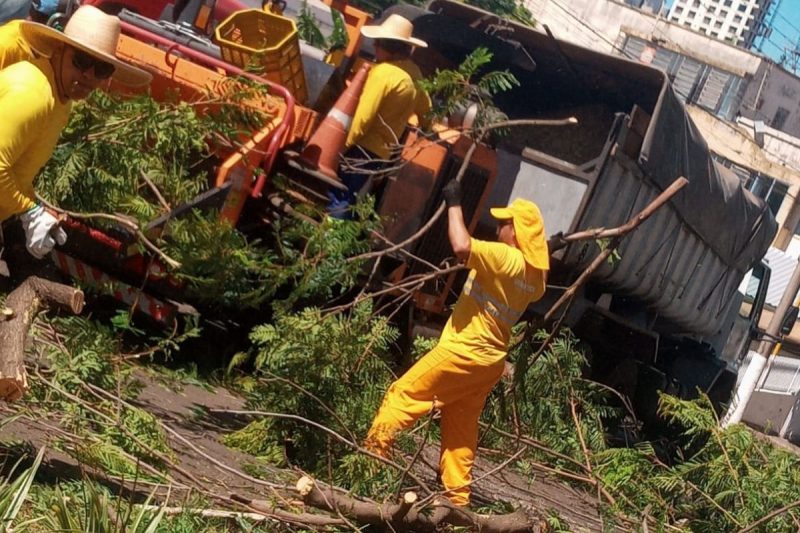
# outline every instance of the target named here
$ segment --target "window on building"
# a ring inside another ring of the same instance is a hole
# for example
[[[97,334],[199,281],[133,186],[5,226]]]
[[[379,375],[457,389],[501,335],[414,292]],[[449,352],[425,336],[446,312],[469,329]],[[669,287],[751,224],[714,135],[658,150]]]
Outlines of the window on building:
[[[724,0],[723,5],[726,7],[731,7],[732,5],[732,0]]]
[[[782,107],[778,107],[770,123],[771,127],[779,130],[783,128],[789,116],[790,111]]]
[[[718,20],[714,24],[714,28],[719,29],[722,27],[722,22]]]
[[[728,13],[728,11],[722,10],[719,14],[721,18],[723,18],[727,17]]]
[[[739,108],[746,85],[741,77],[678,53],[668,50],[639,38],[628,36],[623,46],[623,55],[629,58],[641,60],[643,51],[647,48],[655,49],[655,54],[649,53],[647,63],[666,72],[679,99],[685,102],[697,105],[723,118],[730,120]],[[722,38],[722,32],[711,32],[711,34],[717,33]]]
[[[712,22],[712,18],[709,16],[707,16],[703,18],[703,23],[707,25],[710,25]]]
[[[712,154],[715,160],[732,171],[738,176],[745,188],[764,200],[769,207],[772,214],[776,216],[784,200],[788,193],[788,185],[782,182],[746,168],[738,165],[723,157],[716,154]]]
[[[676,7],[674,11],[674,15],[680,15],[682,12],[683,14],[683,7]]]
[[[733,18],[734,23],[742,23],[740,22],[744,19],[743,18],[742,16],[737,14]]]
[[[747,9],[747,4],[743,3],[738,5],[737,10],[741,12],[745,12]]]
[[[749,179],[745,181],[745,187],[759,197],[765,200],[773,215],[776,216],[788,192],[788,185],[764,175],[756,173],[751,173]]]

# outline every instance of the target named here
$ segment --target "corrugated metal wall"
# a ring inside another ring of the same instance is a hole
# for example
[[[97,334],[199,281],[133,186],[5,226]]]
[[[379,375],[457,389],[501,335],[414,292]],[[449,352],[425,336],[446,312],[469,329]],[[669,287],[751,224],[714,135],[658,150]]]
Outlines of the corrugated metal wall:
[[[624,239],[619,249],[621,259],[613,264],[605,263],[592,278],[614,292],[639,298],[659,313],[659,317],[690,331],[709,335],[716,331],[734,291],[736,291],[744,273],[729,269],[719,257],[682,222],[668,203],[660,209],[634,232]],[[650,203],[660,192],[639,173],[623,166],[613,157],[598,179],[598,183],[584,213],[578,229],[598,227],[614,227],[622,224]],[[594,243],[580,243],[569,246],[563,258],[568,267],[583,270],[600,251]]]

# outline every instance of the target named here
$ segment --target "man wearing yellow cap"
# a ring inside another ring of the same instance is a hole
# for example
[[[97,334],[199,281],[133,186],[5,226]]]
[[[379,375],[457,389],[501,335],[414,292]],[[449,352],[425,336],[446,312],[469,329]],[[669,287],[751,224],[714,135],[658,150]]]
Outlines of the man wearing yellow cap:
[[[441,445],[440,472],[446,494],[455,506],[469,505],[471,472],[478,440],[478,420],[488,395],[503,373],[512,327],[530,303],[542,297],[549,268],[549,257],[541,214],[535,203],[519,198],[505,208],[492,209],[491,213],[498,221],[498,242],[489,242],[471,238],[466,227],[461,207],[461,192],[459,183],[453,180],[444,188],[445,200],[448,207],[448,237],[456,255],[471,270],[461,294],[436,346],[389,388],[366,439],[365,446],[376,453],[387,457],[396,434],[436,407],[441,413]]]
[[[395,155],[394,151],[399,145],[410,116],[416,114],[422,122],[427,123],[426,114],[431,110],[431,101],[427,94],[417,83],[423,77],[419,69],[410,58],[414,47],[427,48],[425,41],[412,37],[413,23],[399,15],[391,14],[382,24],[362,27],[361,32],[365,37],[374,39],[374,46],[377,65],[370,70],[360,97],[347,137],[344,160],[360,161],[348,168],[343,164],[339,171],[339,177],[348,190],[330,189],[328,211],[333,217],[344,218],[349,216],[348,209],[355,203],[357,195],[371,174],[388,166]]]
[[[104,13],[94,6],[82,6],[76,10],[62,32],[38,23],[27,21],[15,23],[14,31],[5,35],[10,50],[16,50],[14,60],[5,58],[0,71],[0,188],[0,222],[18,214],[25,232],[27,249],[34,257],[43,258],[57,243],[64,244],[67,235],[58,226],[58,220],[36,201],[33,185],[34,178],[51,156],[62,130],[66,126],[73,101],[83,100],[93,91],[113,79],[128,86],[140,86],[149,83],[151,75],[118,59],[115,54],[121,26],[118,18]],[[31,57],[20,59],[15,56],[28,51]]]

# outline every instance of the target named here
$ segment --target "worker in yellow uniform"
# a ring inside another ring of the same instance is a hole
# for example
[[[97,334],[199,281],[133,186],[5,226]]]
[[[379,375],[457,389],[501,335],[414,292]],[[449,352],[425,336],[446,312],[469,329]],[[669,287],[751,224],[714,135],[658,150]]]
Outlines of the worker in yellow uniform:
[[[152,77],[149,73],[120,61],[115,54],[120,28],[120,20],[92,6],[81,6],[66,25],[63,33],[41,24],[24,20],[19,27],[25,42],[31,48],[31,58],[4,66],[0,72],[0,192],[0,222],[18,214],[26,236],[26,247],[33,256],[40,258],[49,252],[57,242],[62,245],[67,235],[58,226],[57,219],[36,201],[33,186],[35,176],[51,156],[62,130],[66,126],[72,102],[86,98],[91,92],[113,78],[123,84],[134,86],[147,84]]]
[[[458,182],[452,180],[444,190],[448,210],[448,237],[456,255],[471,271],[436,347],[424,356],[406,373],[390,386],[366,439],[365,447],[386,457],[397,433],[434,409],[441,411],[441,446],[440,471],[445,493],[454,505],[465,506],[469,504],[471,475],[478,439],[478,423],[486,398],[503,373],[512,327],[530,303],[544,295],[549,258],[542,217],[537,206],[528,200],[516,199],[508,207],[491,209],[491,213],[498,221],[498,242],[488,242],[471,238],[466,227],[461,207],[461,191]]]
[[[414,47],[427,47],[425,41],[412,37],[413,27],[412,23],[400,15],[392,14],[382,24],[362,27],[361,32],[365,37],[374,39],[375,56],[377,64],[370,70],[363,89],[349,130],[342,164],[338,174],[348,191],[330,190],[328,210],[333,217],[345,218],[349,215],[348,210],[355,202],[358,194],[371,174],[389,165],[397,155],[397,150],[411,116],[416,114],[422,124],[427,125],[431,102],[426,92],[417,83],[422,77],[420,70],[410,58]],[[347,161],[359,161],[354,164],[348,166]]]

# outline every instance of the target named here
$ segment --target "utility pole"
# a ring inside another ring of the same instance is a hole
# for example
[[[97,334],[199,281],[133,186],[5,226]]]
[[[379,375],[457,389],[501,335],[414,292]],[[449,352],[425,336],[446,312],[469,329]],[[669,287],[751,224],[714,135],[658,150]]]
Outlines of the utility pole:
[[[787,286],[767,328],[765,337],[760,344],[757,351],[752,353],[752,357],[739,386],[733,396],[728,411],[721,421],[722,427],[727,427],[740,421],[754,391],[762,380],[762,374],[766,366],[781,329],[782,323],[800,288],[800,261],[795,268]]]

